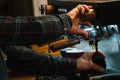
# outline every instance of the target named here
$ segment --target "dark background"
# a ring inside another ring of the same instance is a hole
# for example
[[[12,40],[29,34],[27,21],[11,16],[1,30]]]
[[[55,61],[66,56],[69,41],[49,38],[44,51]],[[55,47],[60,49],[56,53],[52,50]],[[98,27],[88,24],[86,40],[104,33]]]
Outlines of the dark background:
[[[0,0],[0,15],[9,16],[33,16],[33,5],[32,0]]]

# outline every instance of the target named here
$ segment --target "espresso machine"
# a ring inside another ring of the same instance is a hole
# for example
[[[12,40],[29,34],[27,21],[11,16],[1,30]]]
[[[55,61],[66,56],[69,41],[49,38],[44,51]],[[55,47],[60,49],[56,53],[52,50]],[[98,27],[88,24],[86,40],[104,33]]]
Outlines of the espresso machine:
[[[67,35],[68,39],[68,41],[67,42],[55,44],[50,47],[52,51],[56,51],[73,45],[79,49],[81,49],[85,51],[93,50],[93,49],[93,45],[95,47],[94,49],[97,50],[99,49],[105,53],[106,57],[105,62],[106,60],[106,69],[104,73],[102,74],[93,76],[88,79],[93,80],[107,80],[120,79],[120,60],[119,62],[120,56],[120,27],[119,29],[120,23],[120,0],[48,0],[48,5],[42,5],[40,6],[40,10],[41,14],[47,13],[45,14],[60,14],[65,13],[69,11],[73,8],[77,6],[79,4],[85,4],[93,6],[94,11],[90,11],[84,14],[79,16],[84,20],[90,21],[92,24],[92,26],[91,27],[80,25],[78,27],[83,29],[88,32],[89,36],[89,39],[87,40],[85,40],[82,36],[78,35]],[[52,9],[48,9],[47,6],[50,6],[51,8]],[[76,79],[79,80],[83,80],[81,79]]]
[[[101,40],[113,34],[114,33],[116,33],[118,29],[116,29],[116,25],[119,26],[120,21],[119,17],[120,11],[119,9],[120,5],[119,6],[120,2],[119,0],[48,0],[48,6],[51,6],[51,9],[46,7],[44,6],[46,5],[41,5],[40,10],[41,14],[60,14],[65,13],[69,11],[73,8],[77,6],[79,4],[85,4],[93,6],[94,11],[90,11],[86,13],[83,14],[85,15],[80,15],[81,19],[84,21],[86,20],[91,22],[92,24],[92,26],[90,27],[80,25],[79,27],[82,28],[88,32],[89,36],[89,40],[93,41],[97,40]],[[52,50],[55,51],[65,47],[67,46],[57,47],[58,46],[60,45],[57,45],[57,46],[52,46]],[[81,39],[81,36],[77,35],[76,37],[76,35],[72,36],[74,35],[69,35],[69,38],[77,37]],[[76,43],[74,41],[73,45],[80,42],[78,41],[76,41]],[[70,45],[72,45],[71,43]]]

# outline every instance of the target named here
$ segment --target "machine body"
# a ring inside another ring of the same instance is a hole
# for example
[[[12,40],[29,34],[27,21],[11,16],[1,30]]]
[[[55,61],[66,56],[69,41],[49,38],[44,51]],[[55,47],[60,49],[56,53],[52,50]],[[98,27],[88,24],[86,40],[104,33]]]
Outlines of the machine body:
[[[51,11],[47,9],[45,9],[47,15],[48,14],[60,14],[65,13],[69,11],[75,7],[79,4],[83,4],[92,5],[94,10],[95,11],[90,11],[86,13],[83,14],[85,15],[80,15],[81,19],[84,21],[86,20],[91,22],[94,25],[91,28],[87,27],[89,28],[84,28],[84,30],[86,30],[88,32],[89,36],[89,40],[91,40],[96,43],[95,41],[97,41],[105,38],[108,37],[114,33],[118,32],[117,31],[115,27],[111,26],[111,25],[115,25],[120,23],[120,14],[119,16],[120,12],[119,8],[120,6],[120,0],[48,0],[48,5],[52,5],[52,7]],[[70,41],[69,41],[70,43],[67,42],[68,45],[64,46],[63,48],[67,47],[72,45]],[[76,38],[74,39],[81,39],[81,37],[79,36],[72,36],[72,38],[74,37],[78,37]],[[52,45],[52,48],[59,48],[53,50],[57,50],[61,48],[63,47],[53,47]],[[84,27],[83,25],[82,27]],[[75,45],[74,43],[73,45]],[[97,46],[96,47],[97,49]]]
[[[65,13],[69,11],[75,7],[79,4],[83,4],[92,5],[94,10],[84,14],[85,15],[80,15],[80,16],[83,20],[87,20],[91,22],[92,24],[92,26],[91,27],[80,25],[78,27],[83,29],[88,32],[89,36],[89,39],[85,39],[80,35],[68,35],[68,41],[66,42],[54,44],[50,46],[51,50],[55,51],[68,47],[75,45],[78,49],[83,49],[81,50],[87,51],[94,50],[90,47],[94,44],[96,51],[96,53],[98,49],[102,50],[105,54],[106,55],[106,59],[100,59],[101,58],[97,55],[93,56],[93,61],[97,64],[101,66],[101,63],[104,68],[106,67],[105,73],[103,73],[104,75],[114,73],[116,76],[115,72],[116,73],[120,73],[120,66],[117,64],[120,64],[120,60],[119,62],[120,56],[120,28],[119,30],[120,22],[120,9],[119,11],[120,5],[120,0],[48,0],[48,6],[51,6],[52,9],[47,9],[47,4],[44,10],[43,8],[42,10],[47,12],[44,13],[49,14],[60,14]],[[82,72],[81,75],[82,79],[85,78],[85,80],[88,79],[88,75],[89,71],[85,71],[87,72]],[[101,78],[98,80],[102,80]],[[99,60],[95,60],[98,59],[99,58]],[[92,72],[94,72],[93,69]],[[120,76],[120,75],[116,75],[118,76]],[[81,78],[77,79],[78,80]],[[95,80],[94,78],[93,80]]]

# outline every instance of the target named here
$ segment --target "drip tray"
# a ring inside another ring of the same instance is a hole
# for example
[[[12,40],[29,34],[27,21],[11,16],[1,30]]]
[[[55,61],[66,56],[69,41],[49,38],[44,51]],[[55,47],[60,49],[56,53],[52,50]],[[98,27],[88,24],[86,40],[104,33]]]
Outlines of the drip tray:
[[[115,73],[113,74],[108,74],[96,76],[90,77],[90,80],[120,80],[120,73]]]

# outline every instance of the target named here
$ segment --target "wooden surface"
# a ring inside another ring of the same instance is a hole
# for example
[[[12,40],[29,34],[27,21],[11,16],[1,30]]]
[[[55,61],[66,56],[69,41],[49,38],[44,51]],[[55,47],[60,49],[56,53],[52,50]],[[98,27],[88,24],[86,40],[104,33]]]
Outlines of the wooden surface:
[[[33,76],[13,76],[15,77],[11,77],[10,80],[35,80],[35,77]]]

